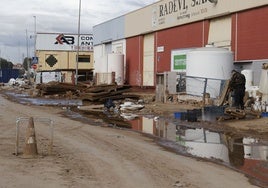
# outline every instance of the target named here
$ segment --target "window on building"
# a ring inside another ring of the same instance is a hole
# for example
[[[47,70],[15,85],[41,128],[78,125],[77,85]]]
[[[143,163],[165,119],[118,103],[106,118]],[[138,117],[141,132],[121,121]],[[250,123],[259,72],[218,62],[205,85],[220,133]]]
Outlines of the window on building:
[[[90,55],[79,55],[78,58],[78,62],[81,63],[90,63]]]

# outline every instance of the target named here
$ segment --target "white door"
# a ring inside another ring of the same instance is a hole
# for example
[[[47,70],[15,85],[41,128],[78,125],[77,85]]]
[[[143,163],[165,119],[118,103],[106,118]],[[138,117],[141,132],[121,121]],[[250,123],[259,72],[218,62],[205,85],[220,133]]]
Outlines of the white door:
[[[153,34],[149,34],[144,36],[144,43],[143,60],[143,86],[154,86],[154,36]]]

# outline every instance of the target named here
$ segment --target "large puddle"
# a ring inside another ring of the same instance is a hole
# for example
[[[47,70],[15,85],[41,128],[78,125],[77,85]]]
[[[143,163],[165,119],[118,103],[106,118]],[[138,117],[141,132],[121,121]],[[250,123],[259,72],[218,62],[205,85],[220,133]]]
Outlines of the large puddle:
[[[189,121],[189,126],[185,125],[185,122],[175,121],[168,119],[151,116],[138,116],[134,114],[124,114],[105,113],[101,114],[84,114],[83,117],[95,118],[99,118],[111,126],[122,127],[126,128],[156,137],[159,144],[164,146],[183,155],[191,156],[225,165],[241,172],[251,177],[251,181],[255,184],[261,187],[267,187],[268,183],[268,140],[261,139],[250,137],[245,137],[237,135],[220,132],[217,132],[202,128],[194,128]],[[215,118],[215,114],[206,114],[205,119]]]
[[[188,126],[181,122],[168,119],[151,116],[138,116],[134,114],[106,113],[89,114],[79,113],[72,111],[68,108],[66,108],[66,115],[71,118],[81,120],[89,123],[93,125],[106,124],[112,126],[122,127],[141,132],[145,134],[151,135],[157,138],[160,144],[172,149],[184,155],[192,156],[212,161],[223,164],[242,172],[253,178],[252,181],[256,184],[262,187],[267,187],[268,183],[268,140],[261,139],[250,137],[246,137],[217,132],[202,128],[195,128],[189,124]],[[22,103],[29,103],[37,105],[75,106],[83,105],[81,100],[64,100],[28,98],[28,96],[8,93]],[[208,111],[204,117],[207,120],[215,119],[215,113],[211,115]],[[100,123],[99,119],[102,119],[103,123]]]
[[[156,137],[159,144],[164,146],[183,155],[191,156],[225,165],[241,172],[251,177],[253,182],[261,187],[267,187],[268,183],[268,140],[260,139],[252,137],[238,135],[227,133],[217,132],[202,128],[195,128],[189,121],[189,126],[185,125],[185,121],[173,121],[170,119],[161,118],[152,116],[137,116],[134,114],[119,114],[121,115],[110,113],[93,115],[85,114],[83,115],[92,118],[97,117],[101,119],[112,126],[122,127],[134,130],[149,135]],[[210,120],[215,120],[216,113],[210,114],[206,113],[205,120],[212,119]]]

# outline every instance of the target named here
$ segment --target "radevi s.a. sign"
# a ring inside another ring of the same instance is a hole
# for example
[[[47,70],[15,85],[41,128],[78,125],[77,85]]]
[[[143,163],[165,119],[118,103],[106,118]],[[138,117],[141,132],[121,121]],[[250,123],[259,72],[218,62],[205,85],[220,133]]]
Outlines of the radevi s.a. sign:
[[[162,17],[166,15],[181,11],[185,11],[185,12],[190,8],[196,7],[207,3],[212,1],[204,0],[193,0],[189,1],[183,0],[174,0],[166,3],[162,4],[159,5],[159,17]]]
[[[152,25],[155,30],[171,27],[176,25],[180,25],[197,21],[227,15],[231,14],[231,13],[255,7],[267,5],[267,0],[260,0],[256,1],[248,0],[162,0],[152,6]]]
[[[159,26],[164,24],[168,24],[166,22],[171,20],[176,21],[184,22],[188,22],[199,17],[208,13],[208,8],[211,8],[212,6],[216,6],[217,2],[217,0],[171,0],[169,1],[164,1],[159,3],[155,8],[157,9],[155,16],[155,26]],[[171,19],[168,18],[170,17]]]

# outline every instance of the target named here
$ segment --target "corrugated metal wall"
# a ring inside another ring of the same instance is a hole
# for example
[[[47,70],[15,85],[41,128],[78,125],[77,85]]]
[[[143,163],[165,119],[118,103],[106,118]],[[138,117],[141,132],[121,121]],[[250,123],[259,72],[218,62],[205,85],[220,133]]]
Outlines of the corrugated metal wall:
[[[175,49],[182,49],[194,47],[201,47],[207,44],[208,36],[209,24],[208,20],[204,22],[198,22],[185,25],[178,27],[171,28],[163,31],[157,32],[157,36],[156,40],[157,42],[156,47],[163,46],[165,51],[161,52],[157,52],[157,67],[156,72],[161,72],[170,71],[171,69],[170,65],[171,63],[171,51]]]
[[[142,81],[143,63],[143,36],[138,36],[140,37],[134,37],[127,39],[126,44],[126,82],[133,86],[140,86],[142,85]]]
[[[117,40],[124,39],[125,37],[125,18],[124,16],[120,16],[122,17],[115,18],[107,22],[97,25],[93,27],[94,43],[94,45],[98,45],[109,42]]]
[[[232,28],[232,50],[235,51],[235,60],[238,61],[246,60],[263,59],[268,59],[268,53],[267,51],[268,47],[268,36],[267,34],[268,30],[268,26],[267,22],[268,18],[268,6],[266,6],[261,8],[249,10],[244,12],[238,13],[232,17],[233,21]]]
[[[16,79],[17,77],[18,79],[19,74],[19,70],[17,69],[0,69],[0,82],[4,83],[8,83],[8,81],[12,78]]]

